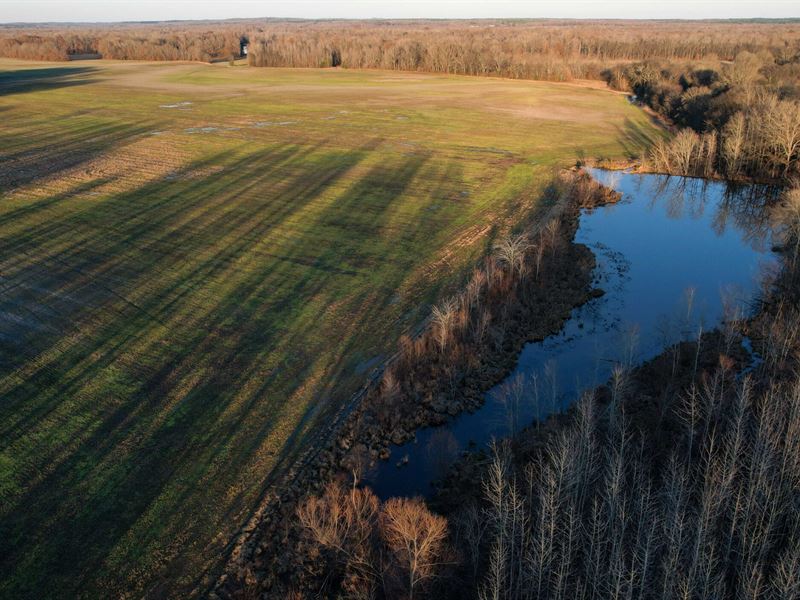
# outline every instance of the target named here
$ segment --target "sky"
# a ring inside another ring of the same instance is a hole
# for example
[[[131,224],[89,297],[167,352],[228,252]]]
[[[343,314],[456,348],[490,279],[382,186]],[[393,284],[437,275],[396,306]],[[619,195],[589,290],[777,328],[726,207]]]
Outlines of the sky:
[[[93,22],[188,19],[215,19],[261,17],[338,18],[636,18],[777,18],[800,17],[800,0],[456,0],[167,0],[0,0],[0,22]]]

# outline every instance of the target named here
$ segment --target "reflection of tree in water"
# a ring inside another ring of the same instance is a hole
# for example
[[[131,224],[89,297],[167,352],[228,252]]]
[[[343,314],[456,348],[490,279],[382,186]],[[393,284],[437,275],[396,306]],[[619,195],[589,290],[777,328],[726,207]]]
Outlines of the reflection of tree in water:
[[[660,175],[655,178],[655,193],[649,206],[654,207],[662,201],[665,205],[667,218],[678,220],[687,216],[693,219],[698,219],[702,217],[705,211],[710,181],[694,178],[686,178]]]
[[[555,358],[549,358],[541,367],[527,374],[519,372],[505,380],[492,394],[496,409],[493,419],[491,432],[500,437],[515,433],[534,422],[538,428],[541,420],[561,410],[563,397],[558,382],[559,363]]]
[[[433,472],[435,479],[440,479],[446,475],[449,468],[458,456],[460,446],[454,435],[449,429],[443,428],[437,428],[430,437],[427,443],[427,462]]]
[[[499,421],[497,429],[503,432],[504,435],[518,431],[520,426],[521,413],[523,408],[523,404],[528,402],[531,395],[526,389],[525,378],[522,373],[517,372],[514,376],[508,378],[502,383],[494,394],[499,410]],[[533,376],[535,382],[535,373]]]
[[[711,228],[721,236],[731,226],[742,235],[743,241],[756,251],[765,251],[770,238],[771,230],[768,208],[778,196],[779,191],[776,187],[761,185],[745,185],[719,182],[696,178],[687,178],[658,175],[646,175],[653,178],[653,195],[649,207],[654,207],[660,202],[664,202],[667,216],[672,219],[680,219],[686,216],[696,219],[701,218],[707,208],[712,208]]]
[[[728,184],[722,198],[718,205],[718,213],[724,214],[724,218],[718,215],[714,225],[715,231],[719,233],[725,230],[728,219],[733,219],[736,228],[741,232],[743,240],[752,248],[759,251],[765,251],[771,237],[772,229],[769,210],[780,194],[780,189],[774,186],[756,185],[742,185]]]

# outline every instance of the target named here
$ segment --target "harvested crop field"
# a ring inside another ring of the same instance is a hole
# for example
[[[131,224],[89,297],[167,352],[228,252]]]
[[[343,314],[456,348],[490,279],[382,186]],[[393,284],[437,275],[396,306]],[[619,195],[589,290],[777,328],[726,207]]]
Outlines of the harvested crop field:
[[[281,470],[315,438],[315,433],[364,381],[370,368],[391,351],[399,335],[426,316],[431,302],[458,284],[495,235],[538,206],[538,198],[553,169],[584,157],[622,158],[636,154],[658,134],[645,115],[622,96],[587,86],[382,72],[255,69],[222,65],[121,63],[43,64],[0,61],[0,571],[0,597],[177,595],[209,588],[225,559],[231,540]]]

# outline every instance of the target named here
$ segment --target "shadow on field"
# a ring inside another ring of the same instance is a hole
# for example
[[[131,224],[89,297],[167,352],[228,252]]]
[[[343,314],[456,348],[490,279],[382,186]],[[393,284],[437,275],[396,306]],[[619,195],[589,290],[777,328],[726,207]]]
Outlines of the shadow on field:
[[[622,127],[617,126],[618,136],[618,140],[627,155],[632,158],[638,157],[657,141],[649,131],[642,125],[626,117]]]
[[[0,71],[0,96],[50,90],[54,89],[88,84],[96,80],[91,75],[98,70],[92,67],[49,67],[43,68],[4,71]]]
[[[17,131],[0,129],[0,191],[12,189],[77,166],[107,152],[117,146],[123,145],[158,126],[156,122],[122,123],[100,122],[77,112],[62,118],[71,120],[71,125],[66,133],[60,128],[46,126],[38,127],[27,133],[24,142],[21,146],[17,143]],[[4,219],[17,218],[15,212],[4,214]],[[40,209],[46,205],[37,205]]]
[[[174,539],[193,539],[191,560],[217,560],[228,538],[215,534],[238,526],[255,503],[270,470],[290,462],[304,442],[304,422],[290,416],[297,401],[308,418],[309,385],[318,402],[353,389],[353,354],[374,338],[389,300],[416,264],[415,247],[439,231],[427,210],[438,199],[435,184],[418,211],[394,226],[404,193],[416,176],[431,181],[460,174],[426,167],[428,156],[400,156],[368,168],[354,181],[351,173],[369,156],[369,146],[352,150],[330,149],[324,143],[314,147],[281,146],[235,154],[227,152],[81,212],[43,219],[32,213],[18,215],[12,235],[0,235],[0,254],[19,257],[13,276],[0,280],[0,325],[8,334],[0,337],[0,382],[5,381],[0,408],[0,438],[17,463],[16,492],[6,493],[0,517],[0,569],[6,574],[7,591],[59,593],[90,589],[104,578],[125,587],[124,573],[138,572],[142,548],[167,548]],[[159,558],[162,578],[172,562],[188,560],[185,548]],[[281,443],[273,449],[263,447],[272,435]],[[182,566],[184,582],[197,571]],[[342,318],[326,317],[330,309]]]

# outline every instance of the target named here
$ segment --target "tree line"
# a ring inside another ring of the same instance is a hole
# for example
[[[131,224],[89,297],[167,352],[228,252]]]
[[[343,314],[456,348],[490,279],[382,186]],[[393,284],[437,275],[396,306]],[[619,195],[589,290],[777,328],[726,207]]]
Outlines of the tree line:
[[[717,177],[732,180],[752,179],[773,182],[792,181],[800,167],[800,57],[778,59],[770,53],[743,51],[730,61],[705,66],[654,61],[634,63],[606,72],[607,80],[614,87],[631,91],[637,99],[665,118],[678,129],[676,136],[657,142],[649,154],[649,169],[657,171],[686,176]]]
[[[743,51],[765,51],[778,57],[797,56],[800,31],[796,24],[703,24],[643,23],[600,21],[572,22],[533,21],[424,22],[399,22],[337,24],[327,23],[308,23],[289,28],[266,28],[254,33],[254,45],[250,53],[250,64],[257,66],[316,67],[332,66],[332,57],[339,56],[342,67],[402,70],[562,81],[578,78],[600,78],[603,71],[619,63],[647,60],[729,60]]]
[[[64,61],[78,55],[99,55],[106,59],[129,60],[179,61],[200,61],[207,62],[239,55],[241,39],[247,29],[240,25],[203,23],[195,24],[165,24],[148,25],[111,25],[102,27],[79,25],[51,28],[47,26],[25,28],[15,27],[0,27],[0,56],[18,59],[33,60]]]
[[[0,29],[0,56],[58,61],[71,54],[100,53],[107,58],[163,60],[208,60],[238,53],[240,37],[250,38],[249,64],[257,66],[368,68],[558,80],[600,77],[603,70],[632,61],[659,60],[671,61],[730,60],[742,52],[767,52],[780,62],[795,58],[800,50],[800,25],[795,22],[715,22],[691,23],[614,21],[498,20],[460,21],[305,21],[245,20],[230,22],[124,24],[101,27],[82,25],[51,27],[7,27]]]

